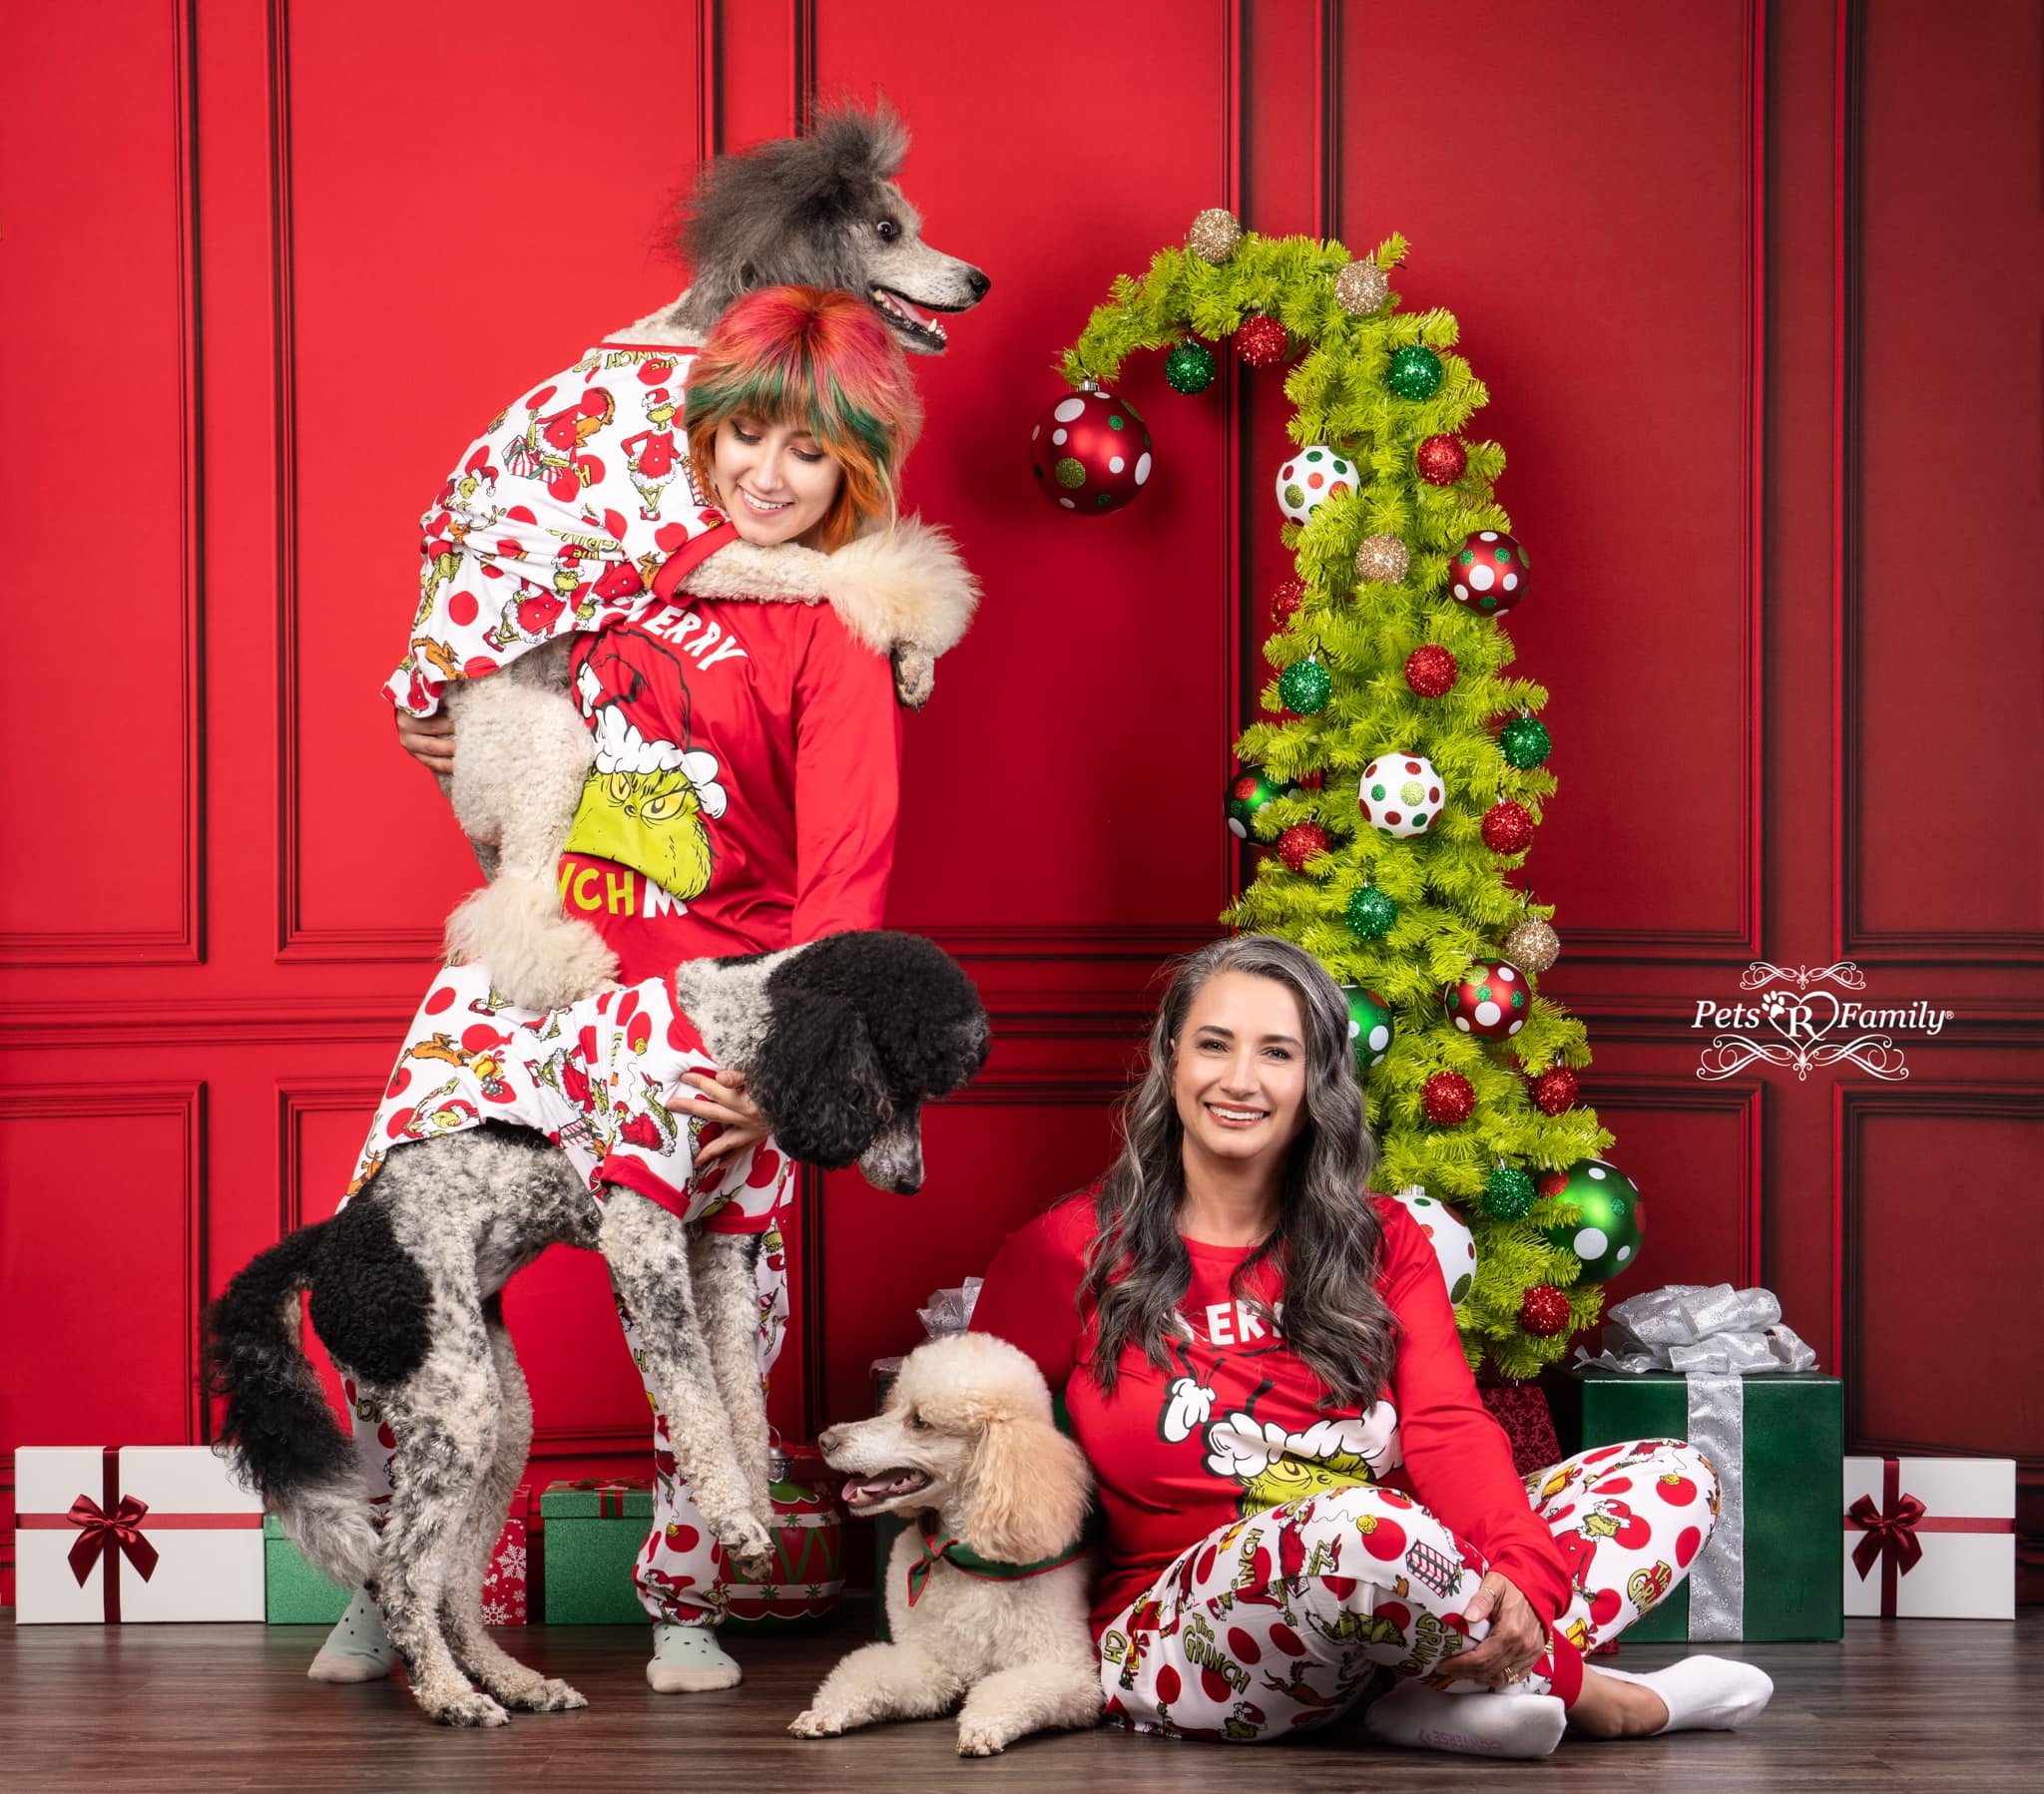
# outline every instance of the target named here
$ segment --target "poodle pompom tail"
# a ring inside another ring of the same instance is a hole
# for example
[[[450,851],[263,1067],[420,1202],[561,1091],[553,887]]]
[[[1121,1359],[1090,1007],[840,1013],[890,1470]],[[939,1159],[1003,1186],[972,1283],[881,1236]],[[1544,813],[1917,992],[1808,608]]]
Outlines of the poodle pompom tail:
[[[829,556],[826,593],[843,623],[865,647],[883,654],[906,642],[938,657],[954,648],[966,633],[978,604],[981,589],[945,532],[908,516],[891,530],[859,538]]]
[[[496,992],[518,1006],[536,1010],[557,1009],[591,995],[618,976],[618,959],[594,928],[561,912],[558,894],[548,882],[527,875],[505,874],[465,898],[450,915],[444,936],[449,956],[486,965]]]

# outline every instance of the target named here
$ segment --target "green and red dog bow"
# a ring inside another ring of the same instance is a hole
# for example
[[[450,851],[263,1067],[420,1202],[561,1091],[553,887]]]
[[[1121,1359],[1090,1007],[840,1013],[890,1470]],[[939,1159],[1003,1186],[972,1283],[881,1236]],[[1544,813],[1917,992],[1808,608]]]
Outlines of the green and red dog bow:
[[[1043,1574],[1084,1558],[1086,1546],[1078,1542],[1063,1552],[1028,1564],[1003,1563],[985,1558],[953,1536],[941,1530],[935,1516],[925,1513],[918,1518],[917,1531],[921,1552],[907,1569],[907,1603],[913,1608],[939,1562],[947,1563],[966,1575],[989,1580],[1016,1580]]]

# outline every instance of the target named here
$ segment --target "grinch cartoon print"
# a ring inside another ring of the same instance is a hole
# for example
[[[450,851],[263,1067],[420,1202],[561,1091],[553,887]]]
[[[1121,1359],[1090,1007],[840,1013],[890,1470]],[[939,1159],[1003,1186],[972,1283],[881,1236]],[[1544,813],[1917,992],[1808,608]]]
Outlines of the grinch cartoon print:
[[[578,653],[575,673],[576,698],[594,738],[595,757],[566,843],[569,851],[631,867],[685,903],[710,888],[716,857],[707,823],[724,816],[729,799],[715,754],[688,745],[691,704],[679,658],[640,631],[623,643],[608,631]]]

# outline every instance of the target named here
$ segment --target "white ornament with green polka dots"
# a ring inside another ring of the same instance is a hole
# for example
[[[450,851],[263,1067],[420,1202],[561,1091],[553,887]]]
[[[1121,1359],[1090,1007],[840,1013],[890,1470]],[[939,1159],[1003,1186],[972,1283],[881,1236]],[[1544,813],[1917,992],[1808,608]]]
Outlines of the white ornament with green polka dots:
[[[1303,525],[1326,499],[1355,489],[1359,481],[1356,462],[1325,444],[1311,444],[1293,452],[1280,467],[1275,484],[1278,501],[1287,520]]]
[[[1477,1261],[1473,1232],[1447,1204],[1428,1195],[1421,1185],[1412,1185],[1395,1192],[1394,1199],[1404,1206],[1425,1234],[1439,1264],[1451,1304],[1465,1300],[1473,1284]]]

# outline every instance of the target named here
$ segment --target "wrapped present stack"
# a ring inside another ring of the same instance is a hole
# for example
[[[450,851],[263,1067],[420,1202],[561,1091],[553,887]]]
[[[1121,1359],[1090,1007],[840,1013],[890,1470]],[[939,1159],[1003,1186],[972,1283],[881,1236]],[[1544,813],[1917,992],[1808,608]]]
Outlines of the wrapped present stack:
[[[1720,1475],[1721,1497],[1716,1528],[1682,1584],[1626,1632],[1626,1641],[1838,1639],[1842,1633],[1842,1604],[1837,1566],[1835,1499],[1843,1462],[1843,1394],[1837,1378],[1815,1374],[1815,1353],[1787,1326],[1771,1291],[1676,1284],[1629,1299],[1611,1309],[1602,1353],[1577,1352],[1579,1363],[1557,1394],[1575,1410],[1565,1431],[1570,1452],[1637,1439],[1685,1439],[1705,1454]]]
[[[1889,1618],[2013,1618],[2015,1602],[2015,1462],[2007,1459],[1851,1456],[1844,1459],[1844,1606],[1846,1615]]]
[[[16,1452],[17,1623],[115,1623],[261,1620],[263,1616],[263,1537],[260,1499],[232,1482],[227,1465],[204,1446],[135,1446],[127,1447],[22,1447]]]

